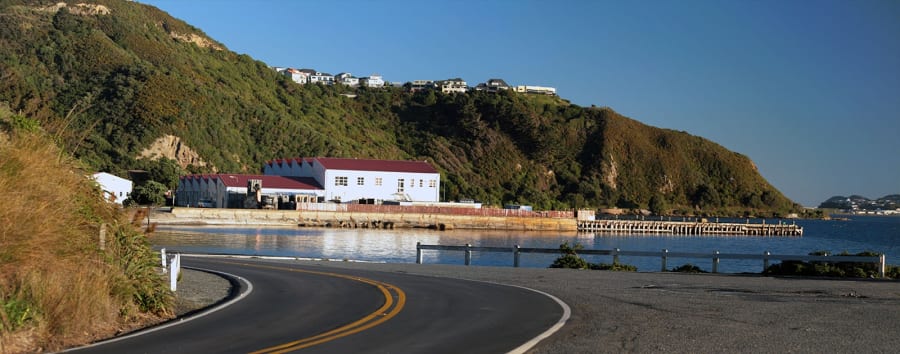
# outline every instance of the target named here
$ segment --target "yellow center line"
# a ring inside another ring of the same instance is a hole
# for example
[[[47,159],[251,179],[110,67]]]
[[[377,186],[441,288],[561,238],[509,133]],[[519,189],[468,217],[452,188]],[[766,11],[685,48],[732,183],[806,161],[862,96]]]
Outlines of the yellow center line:
[[[375,286],[381,292],[385,299],[384,304],[373,312],[354,322],[317,335],[278,345],[252,352],[252,354],[271,353],[284,353],[313,346],[331,341],[372,328],[383,323],[396,316],[405,307],[406,296],[402,289],[387,283],[365,278],[335,273],[306,270],[282,267],[234,262],[224,262],[232,264],[268,269],[284,270],[294,272],[334,277],[356,281]],[[395,291],[397,299],[395,305],[391,290]]]

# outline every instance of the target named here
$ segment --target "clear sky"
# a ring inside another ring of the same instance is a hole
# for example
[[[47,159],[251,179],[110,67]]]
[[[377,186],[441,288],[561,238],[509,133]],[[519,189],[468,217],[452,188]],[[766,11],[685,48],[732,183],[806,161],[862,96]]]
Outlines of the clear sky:
[[[331,73],[350,72],[359,77],[379,72],[388,81],[434,80],[461,77],[473,86],[490,78],[501,78],[513,85],[555,86],[560,96],[582,106],[606,106],[643,123],[705,137],[753,159],[763,176],[795,202],[814,207],[831,196],[857,194],[872,198],[900,192],[900,0],[772,0],[568,1],[564,0],[330,1],[141,0],[193,25],[237,53],[247,54],[272,66],[311,68]]]

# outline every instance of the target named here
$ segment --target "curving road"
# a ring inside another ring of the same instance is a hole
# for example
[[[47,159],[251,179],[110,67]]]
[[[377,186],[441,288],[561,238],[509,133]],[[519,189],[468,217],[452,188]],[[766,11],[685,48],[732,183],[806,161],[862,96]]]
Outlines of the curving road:
[[[568,311],[550,297],[527,289],[487,283],[382,272],[343,270],[267,260],[182,257],[183,266],[219,271],[242,278],[239,289],[241,296],[230,305],[177,325],[160,328],[141,335],[79,349],[77,353],[196,353],[200,352],[275,353],[301,350],[305,353],[497,353],[513,351],[553,327],[557,327]]]

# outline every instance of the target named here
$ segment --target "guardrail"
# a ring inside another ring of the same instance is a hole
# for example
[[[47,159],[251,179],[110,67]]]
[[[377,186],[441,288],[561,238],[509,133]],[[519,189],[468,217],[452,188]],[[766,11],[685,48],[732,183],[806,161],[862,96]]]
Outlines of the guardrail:
[[[846,262],[873,263],[877,265],[881,277],[885,278],[886,262],[885,255],[875,256],[832,256],[786,255],[772,254],[766,250],[762,255],[753,254],[721,253],[717,251],[710,253],[669,252],[666,248],[660,252],[648,251],[624,251],[617,248],[610,250],[580,250],[576,252],[580,255],[601,255],[612,256],[614,264],[619,262],[619,256],[650,257],[659,257],[661,261],[661,271],[667,271],[667,263],[669,258],[703,258],[712,259],[712,273],[718,273],[718,266],[721,259],[763,260],[763,271],[769,267],[771,260],[789,261],[824,262]],[[512,253],[513,257],[513,267],[520,267],[520,254],[525,253],[561,254],[560,249],[540,248],[524,248],[517,245],[510,247],[478,247],[468,244],[462,246],[425,245],[417,242],[416,249],[416,264],[423,264],[423,250],[452,251],[465,251],[464,262],[466,266],[470,265],[472,252],[489,252]]]

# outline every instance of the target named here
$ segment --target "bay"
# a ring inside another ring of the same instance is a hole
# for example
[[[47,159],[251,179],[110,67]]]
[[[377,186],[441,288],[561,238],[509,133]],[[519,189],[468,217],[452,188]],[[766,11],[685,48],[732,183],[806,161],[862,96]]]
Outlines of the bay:
[[[740,236],[611,235],[607,234],[461,230],[441,231],[422,229],[400,230],[271,227],[185,227],[161,226],[149,237],[153,246],[179,252],[289,257],[398,263],[415,263],[417,243],[439,245],[461,245],[470,244],[474,246],[556,248],[563,242],[578,243],[588,249],[659,252],[666,248],[669,252],[762,254],[767,251],[774,254],[804,255],[816,251],[855,253],[869,251],[886,254],[888,264],[900,264],[900,217],[868,216],[850,216],[850,220],[796,220],[804,229],[803,237]],[[718,271],[728,273],[759,272],[763,269],[762,261],[721,259]],[[473,252],[472,265],[511,266],[513,261],[512,253]],[[464,264],[464,252],[442,251],[424,251],[424,263]],[[637,266],[639,271],[660,271],[660,257],[622,257],[620,262]],[[524,267],[548,267],[558,255],[550,254],[523,254],[519,264]],[[708,271],[712,270],[712,257],[697,259],[668,258],[668,269],[690,263]],[[596,263],[612,263],[611,256],[584,256],[588,261]]]

